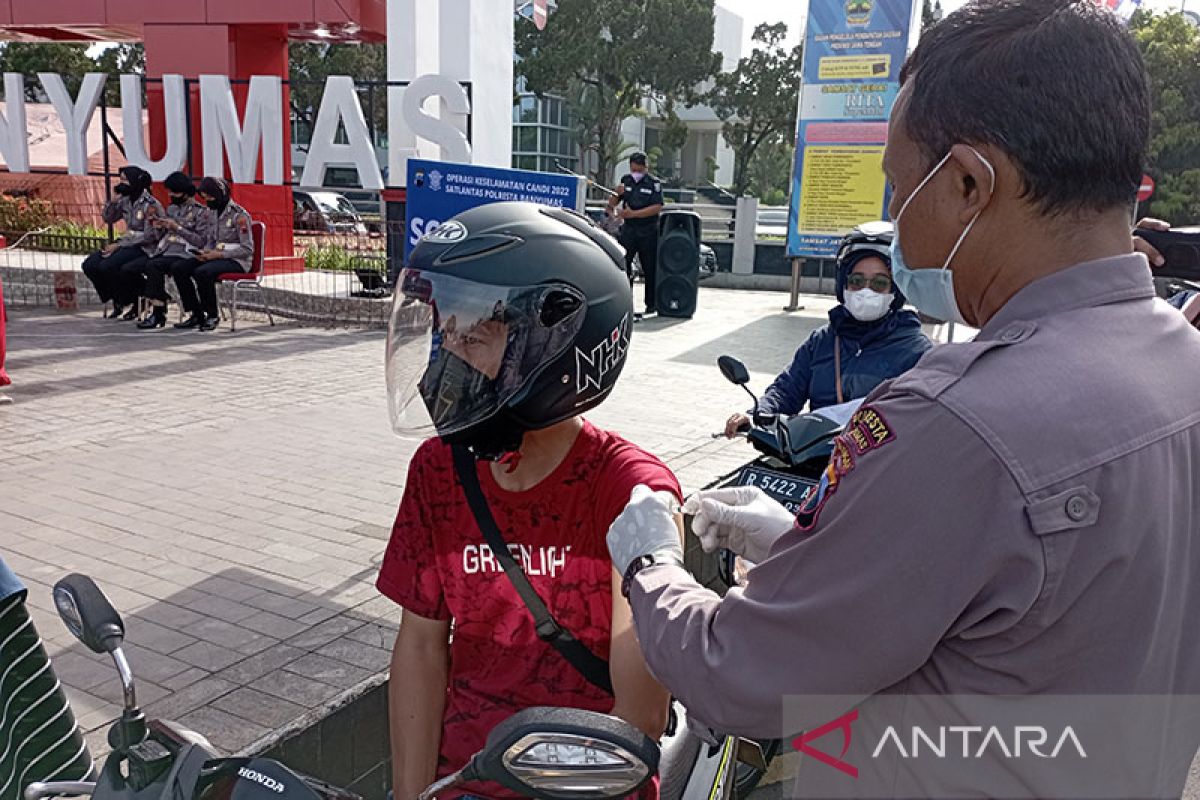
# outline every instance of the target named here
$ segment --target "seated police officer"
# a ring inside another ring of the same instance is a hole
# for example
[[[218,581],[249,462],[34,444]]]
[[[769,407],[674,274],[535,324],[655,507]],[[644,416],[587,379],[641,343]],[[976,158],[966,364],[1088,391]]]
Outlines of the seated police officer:
[[[171,272],[179,292],[180,301],[190,317],[174,326],[183,329],[199,327],[203,332],[215,329],[220,321],[216,293],[216,282],[221,274],[250,271],[254,252],[250,215],[239,205],[231,200],[230,185],[222,178],[205,177],[198,186],[198,197],[211,210],[209,233],[204,248],[192,259],[174,263]]]
[[[655,313],[655,293],[658,238],[658,218],[663,208],[662,183],[647,172],[647,159],[644,153],[636,152],[629,159],[630,172],[622,177],[615,194],[608,201],[608,213],[619,217],[623,222],[619,238],[626,251],[626,266],[632,286],[633,274],[632,264],[636,256],[640,261],[645,287],[645,305],[647,314]],[[616,210],[617,204],[623,204],[623,208]]]
[[[112,318],[135,319],[140,278],[135,267],[145,262],[156,243],[158,232],[150,222],[163,214],[163,208],[150,192],[152,181],[150,173],[129,164],[118,171],[122,179],[113,190],[120,198],[106,202],[102,211],[103,221],[111,225],[123,220],[126,230],[120,239],[89,255],[83,263],[82,270],[92,283],[102,302],[113,301]]]
[[[139,329],[152,329],[164,326],[167,318],[166,307],[169,298],[165,286],[165,278],[177,265],[190,260],[208,240],[213,215],[194,199],[196,189],[191,179],[181,172],[174,172],[165,179],[164,186],[169,194],[170,204],[164,217],[155,218],[152,223],[159,232],[160,237],[149,260],[136,265],[146,281],[144,295],[152,306],[151,314],[137,324]]]

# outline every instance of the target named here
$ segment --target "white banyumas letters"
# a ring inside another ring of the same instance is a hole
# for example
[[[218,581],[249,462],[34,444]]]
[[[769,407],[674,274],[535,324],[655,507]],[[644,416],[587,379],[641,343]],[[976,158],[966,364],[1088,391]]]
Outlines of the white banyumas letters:
[[[5,102],[5,112],[0,115],[0,155],[11,172],[24,173],[30,171],[27,126],[24,93],[24,76],[18,73],[4,73]]]
[[[87,173],[87,131],[104,89],[107,76],[103,73],[86,73],[77,98],[72,100],[60,75],[53,73],[37,73],[46,93],[63,123],[67,136],[68,175],[82,175]]]
[[[311,142],[300,184],[304,187],[319,187],[323,185],[326,166],[330,164],[353,164],[357,169],[361,185],[368,190],[383,189],[382,177],[371,139],[352,78],[345,76],[329,76],[327,80],[312,134]],[[348,144],[336,144],[335,139],[340,123],[345,127]]]
[[[140,76],[125,74],[120,76],[120,85],[125,152],[128,162],[147,170],[155,181],[163,181],[170,173],[183,169],[187,155],[189,134],[186,113],[187,94],[183,76],[176,74],[164,75],[162,81],[166,139],[166,152],[160,160],[152,160],[145,145],[142,115],[142,81]]]
[[[471,111],[470,101],[464,89],[459,83],[440,75],[423,75],[412,81],[403,94],[403,119],[418,137],[441,144],[442,150],[442,159],[450,162],[471,163],[471,146],[465,134],[448,120],[442,120],[425,113],[424,108],[425,101],[436,96],[443,100],[445,110],[451,114],[460,115],[464,120]]]
[[[240,124],[228,76],[203,74],[200,79],[201,114],[204,170],[206,175],[224,175],[222,154],[228,159],[231,179],[236,183],[254,183],[260,145],[263,153],[263,184],[281,185],[283,181],[283,111],[281,78],[277,76],[254,76],[250,79],[244,124]]]
[[[250,79],[243,121],[239,116],[228,76],[204,75],[199,77],[203,171],[206,175],[224,176],[226,159],[233,182],[255,183],[261,151],[262,185],[284,185],[284,109],[282,80],[277,76],[255,76]],[[440,146],[445,161],[472,163],[473,149],[465,133],[465,119],[473,112],[470,99],[460,82],[440,74],[420,75],[406,87],[389,87],[389,115],[389,140],[394,143],[417,137]],[[354,165],[364,188],[374,191],[384,187],[374,147],[352,79],[346,76],[328,77],[300,184],[309,188],[323,185],[325,168],[330,165]],[[164,119],[167,145],[162,159],[152,160],[144,139],[141,76],[124,74],[120,78],[125,149],[129,163],[147,170],[157,182],[185,166],[190,136],[187,117],[188,91],[183,76],[163,76]],[[107,75],[100,73],[87,73],[77,98],[72,99],[60,75],[40,72],[38,76],[67,133],[68,174],[86,175],[88,154],[87,130],[103,95]],[[5,109],[0,115],[0,158],[10,173],[26,173],[31,171],[23,75],[4,73]],[[427,100],[439,98],[446,120],[426,112]],[[404,169],[390,173],[390,185],[404,185]],[[347,144],[336,143],[339,125],[346,130]],[[391,160],[402,165],[413,152]]]

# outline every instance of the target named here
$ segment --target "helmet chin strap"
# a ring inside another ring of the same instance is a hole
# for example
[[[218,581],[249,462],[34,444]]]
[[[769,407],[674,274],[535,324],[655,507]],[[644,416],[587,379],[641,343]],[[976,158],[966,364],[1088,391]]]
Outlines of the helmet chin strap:
[[[466,431],[441,437],[447,444],[464,446],[479,460],[498,462],[507,466],[510,473],[518,467],[520,460],[520,450],[526,429],[506,414],[502,412],[489,420]]]

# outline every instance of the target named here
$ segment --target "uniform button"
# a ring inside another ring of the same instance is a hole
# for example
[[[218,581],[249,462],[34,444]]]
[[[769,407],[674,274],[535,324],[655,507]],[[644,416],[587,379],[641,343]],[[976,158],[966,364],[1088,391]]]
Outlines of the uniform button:
[[[1001,340],[1008,342],[1015,342],[1023,336],[1024,330],[1019,327],[1013,327],[1005,331],[1001,336]]]
[[[1067,500],[1065,508],[1067,516],[1074,522],[1079,522],[1083,520],[1087,517],[1089,509],[1089,504],[1086,498],[1081,495],[1073,495]]]

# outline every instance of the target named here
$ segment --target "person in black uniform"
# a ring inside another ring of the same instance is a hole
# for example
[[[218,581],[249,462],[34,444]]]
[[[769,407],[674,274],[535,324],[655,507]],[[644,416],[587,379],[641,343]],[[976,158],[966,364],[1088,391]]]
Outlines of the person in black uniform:
[[[608,213],[617,215],[623,222],[619,238],[626,251],[626,265],[632,286],[633,275],[632,264],[635,256],[639,258],[644,279],[646,314],[655,313],[655,292],[658,237],[658,217],[663,208],[662,183],[647,172],[645,153],[637,152],[630,157],[630,172],[622,177],[615,194],[608,200]],[[618,212],[616,208],[619,203],[624,205]]]

